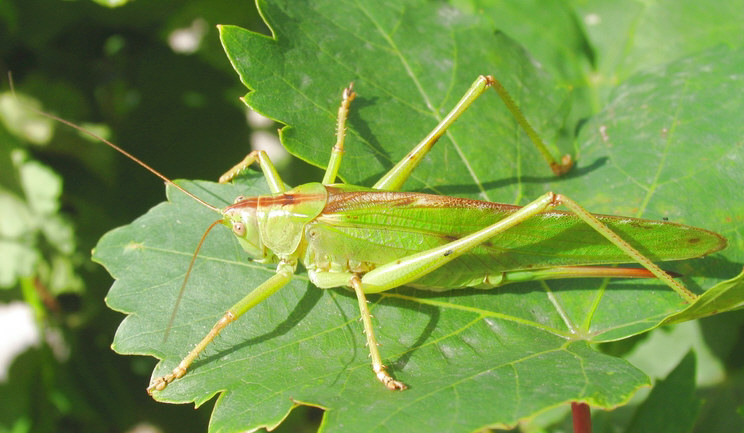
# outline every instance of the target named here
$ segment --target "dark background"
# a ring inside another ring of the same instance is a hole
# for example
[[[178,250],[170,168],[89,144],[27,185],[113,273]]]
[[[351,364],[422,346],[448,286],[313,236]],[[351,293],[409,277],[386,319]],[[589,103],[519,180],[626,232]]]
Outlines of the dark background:
[[[0,10],[0,92],[9,90],[8,71],[12,72],[16,92],[36,98],[44,109],[77,123],[104,125],[111,131],[109,138],[169,177],[214,180],[250,150],[250,129],[245,118],[245,106],[237,99],[246,93],[220,46],[216,24],[232,24],[269,34],[252,1],[137,1],[112,9],[91,1],[2,0]],[[146,431],[206,431],[211,409],[156,403],[144,392],[156,359],[117,355],[109,348],[116,328],[124,316],[106,308],[103,301],[112,281],[103,268],[89,261],[91,250],[102,233],[131,221],[164,198],[163,182],[123,157],[61,125],[56,125],[53,141],[37,147],[21,140],[2,140],[0,152],[5,155],[19,148],[60,175],[63,183],[60,214],[75,230],[76,250],[66,258],[84,282],[82,288],[52,289],[40,273],[0,291],[2,303],[20,299],[36,306],[45,341],[55,341],[24,352],[12,364],[8,383],[0,383],[0,431],[72,432],[89,431],[116,432],[142,428]],[[195,26],[203,32],[199,49],[189,54],[175,52],[167,42],[174,31]],[[320,420],[311,410],[301,409],[284,428],[293,432],[310,417],[309,430]],[[28,240],[46,259],[51,248],[39,234]],[[24,281],[31,284],[32,290],[22,290]],[[59,348],[69,356],[54,354]]]

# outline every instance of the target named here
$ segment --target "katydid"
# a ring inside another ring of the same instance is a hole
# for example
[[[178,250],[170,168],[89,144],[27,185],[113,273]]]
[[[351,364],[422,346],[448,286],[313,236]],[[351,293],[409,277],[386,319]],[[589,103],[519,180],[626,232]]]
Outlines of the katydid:
[[[231,229],[243,249],[256,261],[276,264],[276,273],[231,307],[204,337],[169,374],[152,379],[147,392],[163,391],[171,382],[185,375],[191,364],[226,326],[290,282],[300,262],[306,267],[311,282],[319,288],[347,287],[355,291],[376,377],[390,390],[403,390],[407,386],[390,376],[382,362],[365,296],[406,285],[436,291],[470,287],[488,289],[514,282],[583,277],[658,278],[690,303],[697,298],[675,276],[660,269],[653,261],[680,260],[703,256],[725,248],[726,239],[708,230],[669,222],[591,214],[566,196],[548,192],[523,207],[461,198],[398,191],[422,159],[455,120],[489,87],[493,87],[557,176],[569,171],[573,162],[568,155],[557,163],[500,83],[491,76],[479,76],[458,103],[431,132],[371,188],[335,183],[344,150],[346,116],[355,95],[352,85],[344,89],[337,119],[337,138],[322,182],[305,184],[288,191],[265,152],[256,150],[220,178],[221,183],[229,182],[256,162],[261,168],[272,195],[236,198],[233,204],[222,209],[207,204],[110,142],[102,140],[221,216],[210,228],[221,223]],[[638,262],[643,268],[603,266],[629,262]],[[569,211],[553,210],[561,204]]]

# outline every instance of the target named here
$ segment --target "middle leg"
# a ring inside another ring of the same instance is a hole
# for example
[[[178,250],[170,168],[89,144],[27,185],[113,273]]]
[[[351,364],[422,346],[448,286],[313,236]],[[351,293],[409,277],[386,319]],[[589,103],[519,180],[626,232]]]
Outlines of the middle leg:
[[[356,95],[353,89],[353,83],[350,83],[348,87],[344,89],[342,96],[342,102],[338,110],[336,131],[337,139],[336,143],[333,147],[331,157],[321,184],[327,185],[335,183],[338,171],[344,151],[344,145],[346,129],[346,121],[348,114],[350,104]]]
[[[373,370],[379,380],[390,390],[405,390],[407,386],[401,382],[396,380],[388,374],[382,362],[374,332],[371,320],[372,316],[369,311],[361,280],[357,275],[353,275],[349,282],[356,294],[364,327],[364,331],[370,352]]]

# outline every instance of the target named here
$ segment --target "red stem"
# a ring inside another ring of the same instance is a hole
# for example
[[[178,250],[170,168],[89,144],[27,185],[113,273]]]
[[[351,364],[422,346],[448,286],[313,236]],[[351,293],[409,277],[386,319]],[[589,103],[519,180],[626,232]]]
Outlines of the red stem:
[[[571,403],[572,415],[573,421],[574,433],[591,433],[592,430],[591,425],[591,417],[589,404],[573,402]]]

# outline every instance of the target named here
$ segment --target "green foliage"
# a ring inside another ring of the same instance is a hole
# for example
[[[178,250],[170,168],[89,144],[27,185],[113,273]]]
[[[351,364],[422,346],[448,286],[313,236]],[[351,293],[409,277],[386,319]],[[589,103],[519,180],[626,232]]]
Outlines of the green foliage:
[[[669,372],[648,366],[677,365],[690,342],[667,340],[662,349],[655,345],[669,333],[664,328],[627,340],[659,326],[739,306],[743,284],[733,279],[744,261],[741,213],[742,101],[742,2],[521,1],[452,1],[452,6],[414,1],[369,4],[334,2],[258,2],[275,39],[222,26],[222,42],[241,80],[254,91],[246,97],[253,108],[287,125],[280,135],[291,153],[319,167],[328,163],[341,89],[353,80],[359,95],[352,105],[347,153],[340,169],[343,180],[368,186],[427,133],[480,73],[499,77],[555,154],[572,153],[578,164],[566,178],[554,178],[492,91],[485,94],[437,145],[405,189],[523,204],[549,189],[569,195],[591,211],[669,220],[708,228],[729,238],[729,249],[712,257],[663,265],[686,276],[683,281],[703,298],[686,309],[672,291],[654,281],[566,281],[435,295],[405,288],[370,298],[382,353],[395,376],[413,387],[404,393],[386,392],[371,374],[354,298],[346,290],[316,290],[301,273],[294,282],[239,320],[195,363],[193,371],[158,396],[161,400],[202,403],[221,391],[210,429],[235,431],[278,424],[294,408],[282,426],[295,431],[304,404],[325,408],[322,431],[389,430],[469,431],[488,425],[522,424],[524,431],[553,431],[569,401],[579,400],[615,411],[595,413],[595,432],[647,427],[662,415],[657,403],[676,393],[672,406],[689,409],[673,425],[705,431],[741,431],[741,312],[694,321],[698,364],[696,396],[687,398],[693,385],[689,358],[634,414],[636,389]],[[110,11],[88,2],[65,2],[53,9],[31,0],[0,5],[0,48],[21,92],[34,95],[49,109],[73,119],[92,119],[111,127],[116,142],[169,175],[214,179],[247,152],[246,130],[235,97],[244,93],[219,48],[214,24],[252,25],[249,3],[213,2],[131,2]],[[128,313],[113,344],[118,352],[154,355],[163,360],[154,374],[170,370],[228,306],[270,275],[273,270],[248,261],[229,233],[216,228],[204,246],[167,343],[161,341],[177,290],[199,237],[215,216],[175,191],[167,192],[171,201],[157,206],[128,226],[109,233],[95,251],[117,280],[107,299],[112,308]],[[46,348],[25,354],[11,369],[11,379],[0,386],[0,396],[20,396],[0,405],[0,429],[59,431],[67,429],[121,431],[146,421],[170,430],[202,430],[210,410],[154,403],[143,393],[152,367],[142,358],[112,356],[108,347],[118,314],[100,310],[105,279],[86,268],[82,307],[46,319],[63,331],[71,355],[68,361]],[[36,147],[24,161],[53,168],[64,181],[60,205],[44,221],[67,220],[75,225],[74,254],[88,250],[103,230],[133,219],[163,195],[155,179],[126,160],[59,130],[49,150]],[[262,178],[251,175],[232,187],[186,181],[182,184],[213,204],[224,205],[236,196],[266,192]],[[174,54],[165,42],[174,29],[203,29],[202,48],[192,55]],[[292,185],[321,178],[293,174],[282,176]],[[10,153],[0,152],[0,167],[11,167]],[[14,183],[10,170],[0,169],[0,181]]]
[[[53,294],[79,291],[82,287],[82,282],[74,269],[80,258],[75,256],[75,242],[72,224],[59,213],[62,184],[60,177],[45,165],[32,159],[24,149],[25,143],[45,144],[51,139],[52,125],[50,119],[43,119],[37,115],[29,116],[18,101],[32,105],[34,101],[20,97],[16,100],[9,94],[2,94],[0,98],[0,117],[8,129],[0,126],[0,143],[4,176],[0,184],[0,255],[0,288],[8,289],[25,282],[32,282],[45,287]]]
[[[118,357],[109,347],[121,316],[106,309],[103,300],[111,281],[102,268],[88,260],[92,248],[103,233],[132,219],[162,198],[163,193],[151,175],[94,142],[83,140],[68,127],[51,127],[15,104],[8,91],[7,72],[13,73],[17,95],[23,104],[39,107],[88,126],[94,120],[98,130],[110,127],[112,140],[161,169],[210,177],[245,153],[241,140],[248,132],[237,98],[240,88],[220,48],[214,25],[232,20],[249,26],[259,18],[249,3],[238,9],[233,2],[195,1],[154,4],[138,2],[111,11],[89,2],[51,2],[40,0],[11,0],[0,2],[0,160],[0,263],[2,311],[7,303],[22,300],[34,310],[40,341],[9,366],[3,363],[0,384],[0,432],[125,431],[139,424],[152,423],[168,431],[205,430],[208,417],[189,408],[154,404],[143,390],[153,365],[148,360]],[[169,47],[167,38],[173,30],[188,27],[197,19],[204,21],[205,31],[200,50],[192,55],[177,54]],[[4,361],[25,323],[10,323],[0,331],[0,352]],[[205,161],[202,148],[208,142],[216,154]],[[199,119],[210,119],[200,128],[190,128]],[[193,95],[207,95],[195,106]],[[177,71],[191,71],[176,79]]]
[[[692,353],[688,353],[679,364],[669,375],[666,379],[658,382],[648,397],[639,408],[627,431],[629,433],[652,431],[657,432],[690,432],[693,428],[703,402],[699,397],[694,395],[695,381],[695,358]]]
[[[569,401],[583,401],[607,410],[623,404],[650,379],[624,361],[591,349],[589,344],[622,339],[654,328],[667,321],[681,321],[739,307],[743,277],[724,282],[741,271],[741,223],[731,216],[741,208],[729,179],[741,170],[741,125],[736,120],[742,102],[727,96],[740,92],[743,50],[715,47],[632,75],[612,92],[601,111],[579,126],[573,147],[561,145],[574,129],[569,108],[592,105],[564,79],[553,78],[507,35],[495,33],[491,21],[448,6],[413,2],[362,6],[317,3],[309,6],[274,2],[260,5],[275,40],[230,26],[220,28],[223,44],[243,83],[252,90],[245,101],[256,110],[287,125],[280,134],[289,152],[319,167],[329,158],[341,88],[353,80],[358,97],[352,106],[341,175],[345,181],[369,185],[407,152],[452,107],[478,73],[492,73],[501,80],[542,136],[578,158],[576,169],[565,178],[555,179],[494,94],[487,94],[446,134],[405,188],[523,204],[548,189],[565,193],[595,212],[669,219],[725,233],[733,246],[713,257],[664,266],[684,274],[686,284],[707,294],[686,310],[675,294],[655,281],[567,281],[509,286],[495,291],[459,291],[438,295],[404,288],[372,298],[381,349],[395,376],[412,387],[404,393],[389,393],[371,375],[354,296],[343,290],[317,291],[303,276],[232,325],[185,376],[156,397],[165,401],[202,403],[221,392],[210,426],[222,432],[276,426],[297,403],[326,408],[322,431],[401,430],[470,431],[487,426],[508,426]],[[213,234],[201,254],[168,342],[161,341],[168,318],[167,305],[172,305],[198,236],[214,215],[172,190],[170,200],[128,226],[108,234],[97,247],[95,256],[118,279],[107,300],[112,308],[130,314],[118,331],[113,347],[121,353],[151,354],[163,359],[154,375],[169,372],[229,306],[270,275],[273,270],[248,262],[229,233]],[[229,204],[235,196],[266,193],[261,178],[253,176],[244,185],[224,186],[204,183],[183,185],[217,205]],[[715,188],[721,192],[712,197],[704,192]],[[692,195],[705,200],[681,200]]]

